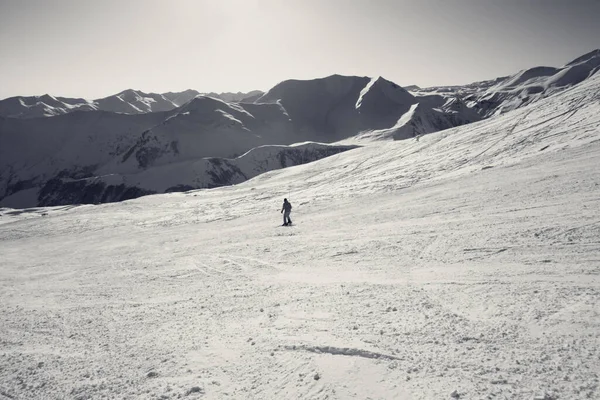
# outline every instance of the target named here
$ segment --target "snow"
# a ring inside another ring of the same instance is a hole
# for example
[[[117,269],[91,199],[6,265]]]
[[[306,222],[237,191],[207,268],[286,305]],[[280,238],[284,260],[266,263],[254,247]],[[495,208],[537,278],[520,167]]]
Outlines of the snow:
[[[485,118],[504,113],[523,107],[575,86],[595,74],[600,68],[600,50],[594,50],[558,68],[544,66],[540,66],[520,71],[513,75],[465,85],[423,88],[414,85],[409,87],[413,95],[423,102],[423,96],[431,102],[437,96],[445,97],[450,96],[461,96],[468,106]]]
[[[290,146],[276,145],[259,146],[234,159],[206,158],[188,160],[149,168],[136,173],[126,174],[110,174],[86,179],[90,184],[100,182],[110,185],[117,185],[121,184],[134,185],[138,188],[155,192],[163,193],[177,184],[189,188],[207,188],[216,186],[237,184],[265,172],[313,161],[331,155],[354,149],[357,145],[333,145],[309,142]]]
[[[378,78],[375,77],[371,79],[371,80],[360,92],[358,99],[356,103],[355,108],[358,110],[360,107],[364,97],[366,95],[376,82]]]
[[[414,118],[417,108],[420,107],[420,102],[412,105],[408,111],[400,117],[400,118],[394,126],[388,129],[376,130],[366,132],[362,134],[358,135],[354,139],[359,141],[372,140],[380,140],[393,139],[394,135],[400,130],[408,128],[410,137],[414,136],[412,131],[409,126],[410,121]]]
[[[91,169],[108,163],[116,157],[115,152],[123,152],[135,144],[137,139],[142,132],[163,121],[167,115],[162,113],[153,113],[138,115],[129,115],[96,111],[72,113],[49,118],[28,119],[0,118],[0,192],[7,193],[11,186],[20,182],[30,183],[36,185],[59,174],[63,171],[71,171],[72,176],[85,175]]]
[[[381,141],[308,164],[267,173],[234,187],[149,196],[130,201],[93,206],[0,210],[0,343],[0,395],[10,398],[295,398],[330,399],[399,398],[414,399],[455,398],[578,399],[599,397],[600,364],[600,169],[600,74],[595,74],[580,84],[528,106],[483,121],[405,141]],[[293,227],[281,227],[279,210],[284,196],[293,203]]]
[[[153,112],[170,111],[185,104],[201,94],[191,89],[181,92],[170,92],[162,94],[154,93],[145,93],[138,90],[128,89],[113,95],[103,98],[92,100],[77,98],[54,97],[48,94],[40,96],[18,96],[0,100],[0,117],[21,118],[33,118],[57,116],[77,111],[86,111],[97,110],[129,114],[137,114]],[[264,93],[256,90],[246,93],[209,93],[208,96],[231,102],[251,101]]]
[[[0,118],[0,205],[15,207],[83,202],[90,203],[121,200],[147,194],[146,188],[176,190],[214,186],[218,182],[237,183],[244,177],[256,174],[238,174],[234,180],[225,176],[207,179],[207,171],[213,173],[213,167],[203,159],[211,157],[232,159],[256,147],[267,145],[286,145],[307,141],[331,143],[359,136],[359,140],[397,140],[411,138],[478,120],[479,115],[458,98],[452,96],[430,95],[417,98],[401,87],[380,77],[374,78],[335,75],[324,78],[304,81],[292,80],[282,82],[253,103],[224,101],[221,97],[259,96],[260,92],[203,96],[194,91],[158,94],[129,89],[107,98],[94,100],[57,98],[47,95],[35,99],[37,110],[48,111],[47,103],[60,102],[61,106],[54,109],[55,118]],[[103,196],[116,188],[101,188],[107,175],[120,176],[123,181],[118,195]],[[0,103],[0,108],[13,103],[17,97]],[[81,113],[81,103],[94,110]],[[271,160],[255,160],[255,164],[269,164]],[[192,97],[178,108],[175,102]],[[17,195],[20,190],[29,190],[28,195]],[[137,181],[145,181],[144,187],[139,187]],[[189,171],[196,171],[198,176],[190,176]],[[91,196],[81,195],[84,190]]]
[[[207,172],[213,173],[213,166],[204,157],[234,158],[256,147],[267,145],[286,145],[308,141],[328,143],[346,139],[360,133],[392,128],[395,134],[372,134],[372,138],[404,139],[459,125],[474,120],[463,116],[473,112],[461,103],[448,100],[433,111],[430,104],[423,105],[401,134],[395,125],[419,101],[402,88],[380,77],[368,84],[369,78],[335,76],[309,81],[286,81],[269,92],[257,103],[230,103],[217,98],[198,95],[180,107],[170,110],[175,105],[163,96],[127,90],[105,99],[95,100],[94,105],[109,111],[74,112],[50,118],[0,118],[0,206],[24,207],[82,201],[89,202],[105,201],[100,187],[105,175],[121,176],[128,192],[127,198],[149,193],[139,189],[158,188],[174,190],[214,186],[216,182],[239,183],[244,176],[255,176],[253,165],[251,173],[237,174],[236,179],[208,177]],[[253,164],[271,164],[267,170],[273,169],[272,154],[271,159],[255,160]],[[95,192],[91,197],[73,193],[85,188]],[[28,189],[28,195],[18,195],[19,191]],[[81,181],[75,185],[64,185],[74,180]],[[144,181],[144,187],[138,186],[138,181]],[[111,195],[112,200],[122,199]],[[358,100],[359,110],[354,107]]]
[[[294,124],[295,129],[310,140],[333,142],[346,139],[368,131],[391,128],[418,100],[407,91],[395,84],[380,77],[374,78],[351,76],[332,75],[324,78],[309,80],[290,80],[282,82],[274,87],[257,100],[256,103],[278,104],[285,109],[286,113]]]

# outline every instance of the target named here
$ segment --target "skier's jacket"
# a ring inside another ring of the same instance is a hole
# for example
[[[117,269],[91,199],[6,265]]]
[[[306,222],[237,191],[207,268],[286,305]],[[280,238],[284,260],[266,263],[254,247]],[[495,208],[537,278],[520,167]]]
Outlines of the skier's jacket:
[[[292,208],[292,206],[290,202],[284,202],[283,205],[282,211],[291,212]]]

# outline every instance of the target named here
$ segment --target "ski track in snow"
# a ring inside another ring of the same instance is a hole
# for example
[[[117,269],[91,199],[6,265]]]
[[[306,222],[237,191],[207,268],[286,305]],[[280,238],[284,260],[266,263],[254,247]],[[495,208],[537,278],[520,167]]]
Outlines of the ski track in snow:
[[[418,399],[448,398],[455,389],[461,398],[570,399],[599,398],[600,361],[600,101],[597,86],[583,85],[550,99],[490,120],[404,142],[374,144],[302,166],[271,172],[235,187],[146,197],[117,204],[0,211],[0,398],[23,399],[149,398],[265,399],[269,398],[356,399],[395,398]],[[278,229],[282,197],[292,199],[294,227]]]

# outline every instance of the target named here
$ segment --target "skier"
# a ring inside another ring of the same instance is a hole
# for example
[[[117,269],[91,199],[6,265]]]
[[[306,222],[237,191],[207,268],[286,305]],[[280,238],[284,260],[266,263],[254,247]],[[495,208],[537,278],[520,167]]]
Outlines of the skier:
[[[292,208],[292,206],[290,202],[288,202],[287,198],[285,198],[281,212],[282,214],[283,212],[283,226],[287,226],[292,224],[292,220],[290,219],[290,215]]]

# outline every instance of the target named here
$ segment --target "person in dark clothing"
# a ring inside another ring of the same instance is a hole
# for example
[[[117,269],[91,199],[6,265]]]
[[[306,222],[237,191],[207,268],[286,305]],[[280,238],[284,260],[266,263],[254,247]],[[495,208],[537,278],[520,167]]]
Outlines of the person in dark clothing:
[[[287,226],[292,224],[292,220],[290,219],[290,215],[292,208],[292,206],[290,202],[289,203],[287,199],[284,199],[283,207],[282,208],[281,213],[283,213],[283,226]]]

